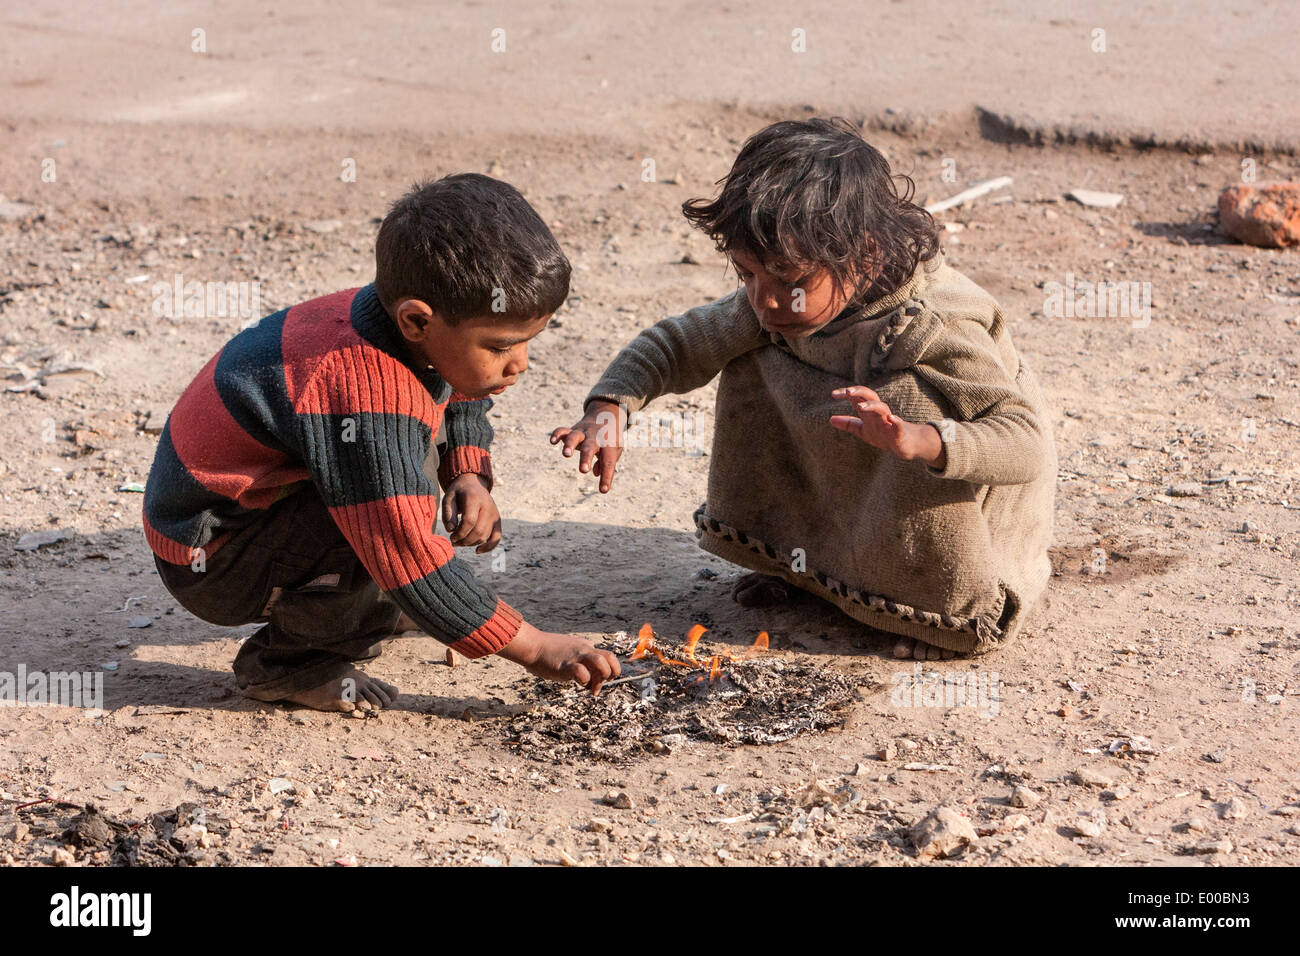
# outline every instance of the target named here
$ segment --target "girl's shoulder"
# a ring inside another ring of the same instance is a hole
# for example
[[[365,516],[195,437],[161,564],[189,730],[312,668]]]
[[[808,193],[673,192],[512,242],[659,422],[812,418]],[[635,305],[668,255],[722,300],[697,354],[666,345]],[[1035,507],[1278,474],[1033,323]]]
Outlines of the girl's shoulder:
[[[1005,334],[1004,315],[995,298],[966,275],[944,261],[940,261],[927,270],[922,262],[906,298],[889,317],[876,343],[871,363],[878,368],[898,369],[917,364],[928,354],[976,339],[986,339],[991,343]]]

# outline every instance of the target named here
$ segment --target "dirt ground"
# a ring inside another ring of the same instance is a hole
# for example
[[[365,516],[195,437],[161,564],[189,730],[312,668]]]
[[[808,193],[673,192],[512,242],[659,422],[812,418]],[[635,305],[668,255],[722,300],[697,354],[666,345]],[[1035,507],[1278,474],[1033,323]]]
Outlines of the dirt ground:
[[[0,670],[103,672],[105,713],[50,707],[0,709],[0,861],[21,865],[124,862],[107,835],[147,821],[160,840],[200,819],[181,849],[148,860],[225,864],[918,864],[912,828],[938,807],[957,808],[978,837],[942,864],[1290,864],[1300,859],[1300,736],[1297,722],[1300,382],[1300,282],[1295,253],[1242,247],[1217,235],[1213,211],[1219,190],[1240,181],[1243,153],[1225,145],[1194,150],[1031,141],[967,108],[916,116],[864,110],[868,138],[933,201],[992,176],[1012,176],[1011,187],[941,215],[949,260],[996,296],[1048,396],[1060,462],[1051,589],[1020,640],[989,656],[924,665],[951,684],[970,675],[1000,688],[995,707],[900,705],[898,687],[915,672],[891,656],[892,640],[812,601],[774,612],[742,610],[728,596],[738,570],[696,548],[690,515],[703,499],[709,456],[680,448],[628,450],[609,496],[546,443],[551,428],[572,423],[603,364],[643,326],[735,288],[720,256],[680,218],[680,202],[709,192],[746,136],[775,118],[810,115],[804,104],[760,108],[706,99],[664,99],[607,128],[519,132],[464,127],[408,132],[343,124],[265,129],[219,117],[127,121],[9,112],[0,175],[6,199],[32,205],[0,220],[0,375],[25,390],[0,392],[6,448],[0,467]],[[463,556],[536,625],[606,639],[649,622],[671,644],[703,622],[706,642],[740,651],[766,629],[775,659],[849,678],[857,689],[838,726],[769,745],[674,739],[616,761],[521,747],[513,727],[545,694],[514,664],[491,658],[447,668],[441,645],[423,636],[394,640],[368,670],[403,689],[396,707],[367,720],[264,705],[238,697],[229,667],[246,628],[219,628],[191,618],[162,589],[140,527],[141,494],[120,489],[147,476],[159,421],[194,374],[239,327],[239,317],[157,318],[151,288],[156,281],[258,281],[263,312],[371,280],[377,219],[412,179],[470,169],[513,181],[544,216],[575,265],[571,301],[530,351],[532,370],[493,410],[496,499],[505,517],[504,570],[467,550]],[[1151,283],[1152,321],[1047,316],[1044,284],[1068,278]],[[710,438],[714,386],[652,404],[650,414],[693,412]],[[1284,150],[1250,152],[1262,180],[1296,178],[1300,157]],[[62,832],[92,802],[119,825],[91,838]],[[1118,209],[1094,209],[1063,199],[1074,186],[1124,193]],[[15,548],[22,535],[50,529],[67,537],[31,551]],[[56,159],[62,188],[34,180],[44,157]],[[357,158],[358,181],[340,181],[340,157]],[[640,180],[645,157],[656,158],[658,181]],[[943,158],[956,159],[957,183],[942,180]]]

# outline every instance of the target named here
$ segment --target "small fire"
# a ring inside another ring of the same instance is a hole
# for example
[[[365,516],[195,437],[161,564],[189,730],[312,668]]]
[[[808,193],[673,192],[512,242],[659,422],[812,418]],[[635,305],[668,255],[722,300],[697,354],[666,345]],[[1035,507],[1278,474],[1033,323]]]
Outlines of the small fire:
[[[648,651],[654,647],[654,633],[651,625],[648,621],[640,628],[638,636],[638,643],[629,660],[639,660],[645,657]]]
[[[687,633],[683,654],[684,660],[678,660],[666,655],[657,646],[651,624],[647,622],[639,629],[637,645],[628,660],[640,660],[652,653],[662,665],[690,669],[694,666],[707,667],[709,671],[708,679],[711,684],[721,674],[723,662],[737,659],[728,652],[712,655],[706,663],[702,661],[695,655],[695,650],[707,629],[699,624],[693,625]],[[744,652],[740,659],[748,659],[765,653],[769,650],[770,640],[767,631],[759,633],[753,645]]]
[[[697,662],[694,652],[695,648],[701,637],[708,630],[701,625],[695,624],[690,629],[687,635],[687,642],[685,648],[684,656],[691,662]]]

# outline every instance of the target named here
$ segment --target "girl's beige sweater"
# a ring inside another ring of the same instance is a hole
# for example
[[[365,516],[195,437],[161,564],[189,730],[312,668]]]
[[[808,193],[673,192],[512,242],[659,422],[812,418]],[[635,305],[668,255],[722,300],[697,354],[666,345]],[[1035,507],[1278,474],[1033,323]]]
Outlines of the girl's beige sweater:
[[[1057,464],[1049,417],[1037,378],[1012,346],[1002,310],[988,293],[944,262],[942,253],[922,265],[899,290],[831,323],[810,337],[788,341],[761,328],[743,289],[645,329],[615,358],[587,398],[622,402],[633,413],[661,394],[691,392],[721,373],[706,503],[694,514],[701,547],[746,568],[776,575],[835,604],[851,616],[877,628],[962,652],[985,653],[1016,635],[1047,584]],[[832,414],[853,414],[850,403],[830,398],[833,388],[868,385],[900,418],[937,425],[947,453],[944,470],[897,458],[829,425]]]

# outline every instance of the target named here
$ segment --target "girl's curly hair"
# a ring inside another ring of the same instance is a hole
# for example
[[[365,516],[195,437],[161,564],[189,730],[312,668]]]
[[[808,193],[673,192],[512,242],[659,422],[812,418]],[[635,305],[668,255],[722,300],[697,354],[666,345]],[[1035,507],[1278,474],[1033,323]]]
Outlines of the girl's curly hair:
[[[716,183],[723,188],[714,200],[695,198],[682,203],[684,217],[708,235],[723,253],[738,249],[765,263],[819,265],[829,270],[838,292],[858,286],[846,303],[852,307],[895,291],[913,274],[919,262],[932,258],[940,249],[938,229],[931,215],[912,201],[916,183],[908,175],[892,175],[887,161],[848,121],[838,118],[776,122],[747,139],[727,175]],[[905,191],[900,196],[894,180],[903,180]],[[861,278],[874,275],[874,281],[862,282]]]

